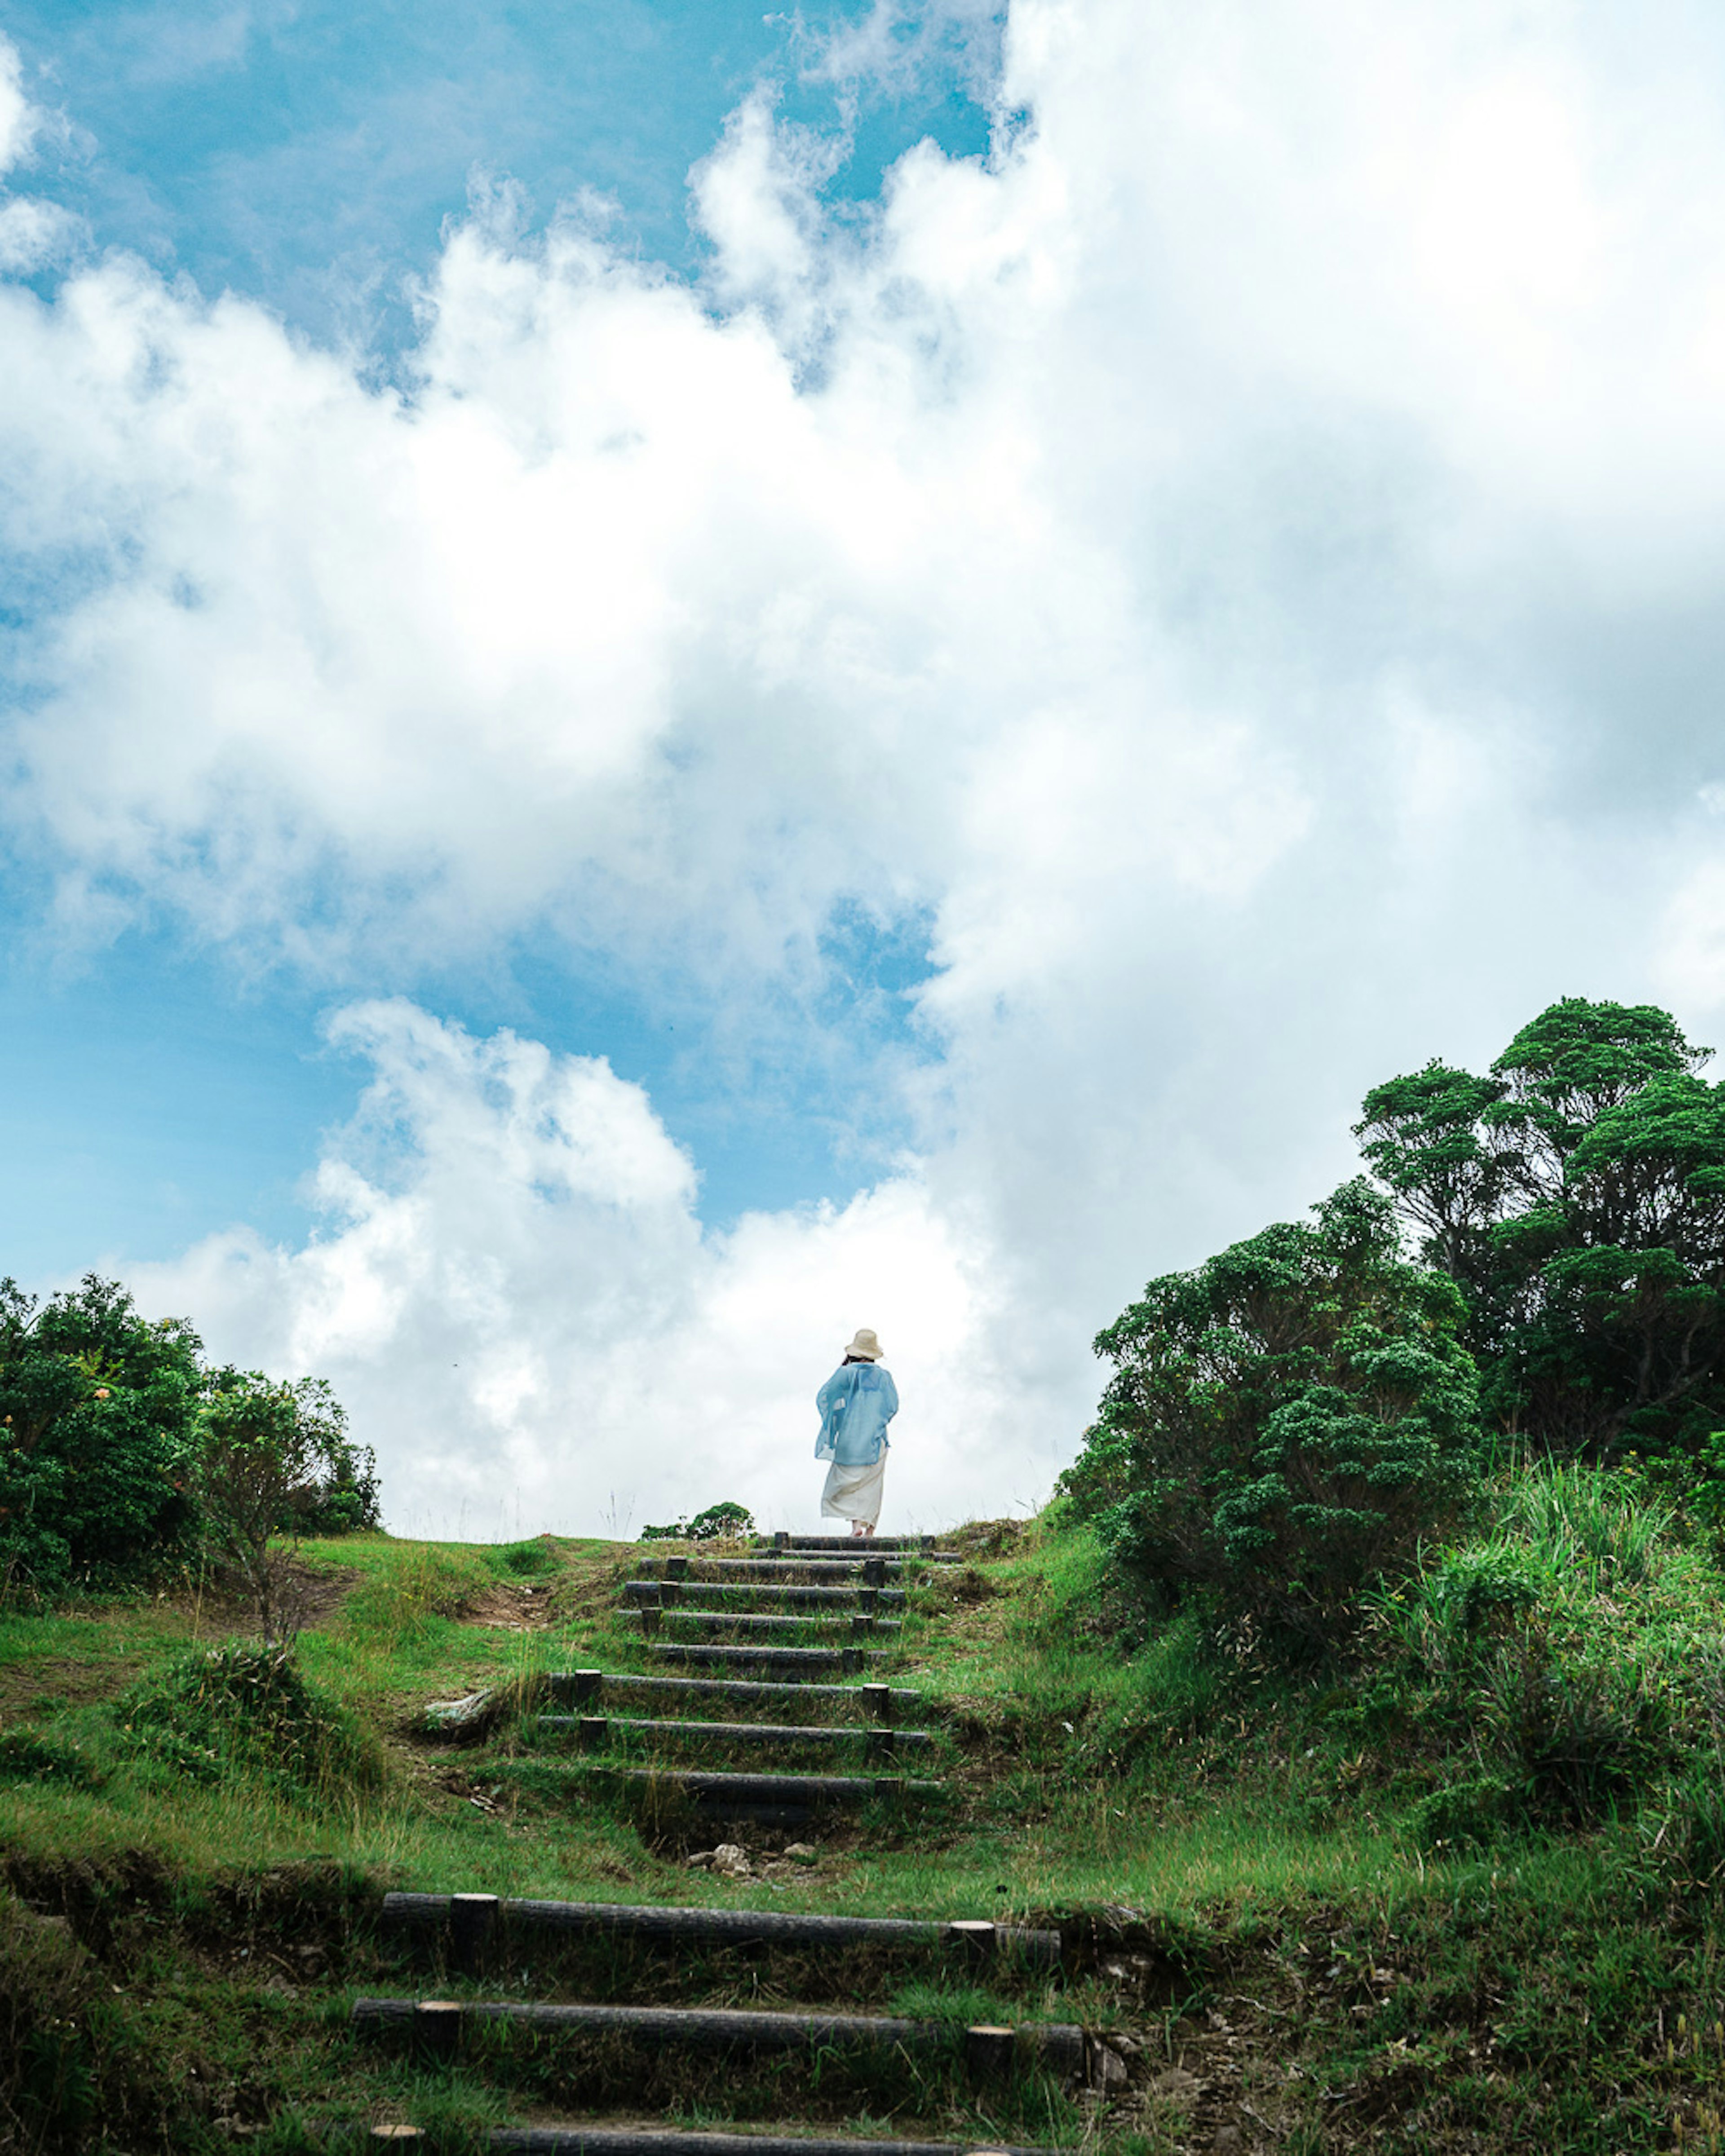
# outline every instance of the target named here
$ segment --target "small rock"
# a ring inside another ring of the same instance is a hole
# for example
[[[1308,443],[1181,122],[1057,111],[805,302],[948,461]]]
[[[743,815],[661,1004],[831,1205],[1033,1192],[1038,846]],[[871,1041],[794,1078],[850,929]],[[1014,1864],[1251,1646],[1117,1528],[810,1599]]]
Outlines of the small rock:
[[[1204,2086],[1200,2077],[1176,2065],[1169,2067],[1156,2077],[1152,2085],[1153,2092],[1160,2097],[1184,2104],[1195,2102]]]
[[[1237,2125],[1230,2123],[1218,2126],[1213,2144],[1214,2156],[1240,2156],[1245,2146],[1241,2130]]]
[[[445,1727],[461,1727],[480,1719],[491,1702],[493,1692],[488,1688],[454,1701],[434,1702],[428,1705],[424,1712],[427,1722]]]
[[[739,1878],[751,1876],[751,1868],[747,1855],[742,1847],[737,1845],[722,1844],[715,1848],[711,1856],[711,1867],[716,1871],[730,1877]]]
[[[1098,2043],[1095,2046],[1091,2065],[1091,2085],[1106,2092],[1124,2088],[1127,2085],[1129,2077],[1125,2061],[1117,2051],[1106,2044]]]
[[[711,1851],[691,1853],[685,1861],[688,1868],[696,1869],[710,1867],[713,1862],[714,1852]]]
[[[799,1841],[788,1845],[783,1852],[786,1858],[804,1863],[814,1861],[819,1856],[816,1845]]]

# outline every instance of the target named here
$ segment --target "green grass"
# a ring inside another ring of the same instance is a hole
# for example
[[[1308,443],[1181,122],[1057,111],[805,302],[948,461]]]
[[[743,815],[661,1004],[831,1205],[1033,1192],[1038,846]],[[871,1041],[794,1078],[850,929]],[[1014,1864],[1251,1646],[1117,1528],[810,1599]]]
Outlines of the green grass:
[[[926,1692],[946,1733],[949,1797],[930,1814],[877,1812],[821,1829],[817,1858],[734,1883],[686,1866],[675,1820],[656,1828],[511,1710],[470,1744],[429,1741],[425,1703],[495,1686],[528,1709],[541,1672],[573,1666],[644,1667],[639,1644],[614,1614],[629,1548],[542,1540],[490,1549],[362,1537],[307,1546],[303,1560],[332,1596],[298,1647],[296,1689],[254,1713],[209,1677],[250,1666],[211,1652],[244,1623],[207,1590],[0,1620],[0,2051],[1,2144],[116,2148],[231,2148],[236,2124],[266,2150],[321,2147],[334,2120],[413,2116],[454,2148],[500,2118],[547,2113],[621,2069],[599,2055],[517,2041],[503,2061],[429,2071],[346,2030],[352,1994],[403,1984],[376,1920],[389,1887],[1060,1922],[1070,1947],[1062,1983],[1005,1967],[966,1983],[907,1964],[686,1959],[672,1975],[616,1959],[565,1964],[588,1995],[855,2004],[933,2018],[1071,2019],[1121,2032],[1133,2082],[1100,2114],[1036,2083],[991,2113],[943,2067],[889,2087],[853,2068],[812,2076],[805,2065],[655,2082],[667,2113],[703,2123],[790,2118],[932,2138],[1100,2138],[1142,2156],[1200,2144],[1230,2122],[1296,2150],[1546,2149],[1598,2156],[1703,2145],[1725,2045],[1712,2036],[1725,1950],[1712,1866],[1725,1857],[1725,1810],[1712,1798],[1725,1589],[1710,1558],[1600,1481],[1523,1475],[1507,1481],[1471,1538],[1375,1607],[1361,1658],[1330,1671],[1280,1672],[1247,1636],[1216,1637],[1192,1614],[1154,1626],[1111,1584],[1092,1537],[1055,1524],[973,1537],[976,1555],[912,1594],[894,1680]],[[1561,1804],[1529,1779],[1528,1640],[1538,1637],[1537,1698],[1574,1756],[1590,1740],[1607,1765]],[[1459,1819],[1481,1784],[1497,1791],[1458,1832],[1440,1832],[1445,1791]],[[544,1995],[550,1962],[506,1974],[516,1996]]]

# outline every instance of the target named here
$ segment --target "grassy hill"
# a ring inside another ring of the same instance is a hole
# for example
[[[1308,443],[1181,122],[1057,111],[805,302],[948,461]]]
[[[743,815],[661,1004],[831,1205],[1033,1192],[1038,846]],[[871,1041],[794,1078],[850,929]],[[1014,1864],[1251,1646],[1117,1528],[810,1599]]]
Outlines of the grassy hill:
[[[1065,1947],[1060,1980],[1019,1984],[1009,2010],[1100,2031],[1125,2076],[987,2101],[937,2075],[691,2077],[657,2089],[660,2109],[689,2123],[800,2122],[915,2137],[1160,2150],[1650,2150],[1718,2147],[1725,1936],[1713,1873],[1725,1855],[1711,1715],[1724,1705],[1725,1584],[1709,1563],[1579,1484],[1539,1511],[1522,1482],[1470,1547],[1377,1610],[1368,1649],[1343,1671],[1288,1673],[1245,1636],[1207,1641],[1189,1619],[1153,1625],[1111,1585],[1091,1535],[1057,1523],[982,1523],[945,1539],[965,1558],[909,1590],[894,1678],[930,1700],[943,1789],[926,1805],[870,1806],[808,1837],[768,1827],[750,1840],[747,1876],[697,1866],[699,1823],[652,1791],[614,1784],[532,1723],[544,1672],[624,1662],[639,1649],[618,1597],[639,1549],[549,1539],[494,1548],[357,1537],[305,1546],[313,1617],[288,1665],[236,1646],[244,1613],[196,1589],[0,1620],[0,2144],[42,2148],[320,2149],[377,2120],[412,2120],[455,2149],[493,2125],[550,2116],[552,2093],[528,2051],[434,2067],[360,2040],[347,2020],[354,1994],[398,1979],[379,1912],[388,1890],[977,1918],[1059,1928]],[[998,1984],[850,1964],[801,1971],[802,1994],[883,2011],[977,2020],[1007,2011]],[[427,1717],[428,1705],[487,1690],[493,1703],[458,1739]],[[679,1995],[720,1999],[737,1974],[689,1965]]]

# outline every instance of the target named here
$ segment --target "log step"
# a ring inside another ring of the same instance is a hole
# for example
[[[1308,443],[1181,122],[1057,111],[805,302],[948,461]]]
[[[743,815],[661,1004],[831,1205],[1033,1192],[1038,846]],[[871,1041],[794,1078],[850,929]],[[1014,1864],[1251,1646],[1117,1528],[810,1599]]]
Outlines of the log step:
[[[981,2079],[1022,2063],[1065,2075],[1083,2073],[1085,2036],[1077,2025],[1025,2022],[1011,2030],[964,2030],[954,2024],[896,2017],[631,2005],[361,1997],[352,2005],[351,2020],[355,2028],[412,2033],[430,2053],[451,2056],[459,2050],[465,2025],[495,2022],[563,2034],[619,2035],[660,2046],[759,2051],[829,2050],[962,2054]],[[992,2045],[973,2041],[987,2035]]]
[[[477,1935],[501,1924],[513,1936],[520,1928],[536,1928],[676,1945],[721,1945],[760,1943],[784,1947],[817,1945],[846,1948],[896,1949],[937,1948],[981,1961],[1001,1953],[1048,1968],[1060,1964],[1061,1944],[1059,1932],[978,1922],[849,1917],[803,1912],[706,1907],[572,1902],[552,1900],[505,1900],[488,1896],[391,1892],[385,1896],[381,1913],[387,1925],[427,1927]]]
[[[736,1598],[752,1605],[771,1602],[821,1609],[870,1607],[875,1603],[901,1606],[906,1599],[904,1589],[869,1585],[814,1585],[706,1579],[685,1580],[671,1578],[639,1578],[624,1583],[623,1594],[638,1602],[655,1603],[667,1609],[680,1606],[685,1596]]]
[[[922,1573],[927,1561],[915,1558],[902,1559],[889,1557],[851,1561],[810,1553],[799,1556],[714,1558],[689,1557],[642,1558],[637,1559],[640,1576],[694,1581],[732,1578],[844,1583],[851,1580],[866,1584],[870,1573],[878,1570],[882,1584],[889,1578]]]
[[[913,1690],[876,1686],[658,1676],[625,1672],[583,1671],[552,1673],[546,1680],[547,1689],[556,1697],[597,1705],[614,1691],[646,1694],[652,1699],[686,1700],[695,1704],[726,1702],[768,1707],[820,1702],[848,1706],[872,1726],[878,1726],[883,1710],[889,1716],[920,1708],[922,1696]]]
[[[839,2139],[629,2128],[596,2128],[583,2125],[494,2129],[489,2138],[489,2148],[521,2156],[1070,2156],[1070,2152],[1000,2144],[945,2143],[886,2140]]]
[[[762,1537],[755,1544],[757,1548],[780,1553],[803,1551],[843,1553],[865,1559],[868,1555],[886,1555],[935,1562],[963,1563],[960,1554],[937,1549],[932,1538],[912,1537],[876,1537],[865,1539],[845,1536],[808,1536],[778,1533],[768,1539]]]
[[[672,1620],[706,1630],[735,1630],[761,1633],[845,1629],[860,1638],[875,1632],[898,1632],[901,1621],[860,1613],[849,1616],[829,1616],[814,1614],[805,1616],[775,1615],[730,1611],[649,1607],[622,1612],[623,1615],[640,1617],[649,1631],[657,1622]]]
[[[596,1768],[593,1771],[615,1781],[675,1786],[711,1809],[722,1810],[725,1805],[813,1807],[932,1795],[941,1791],[940,1783],[891,1776],[854,1776],[793,1774],[749,1774],[671,1767],[657,1769]]]
[[[692,1667],[773,1668],[788,1681],[820,1671],[847,1674],[863,1671],[869,1663],[886,1661],[884,1653],[860,1647],[795,1648],[740,1645],[726,1645],[676,1642],[650,1644],[647,1651],[658,1658]]]
[[[793,1725],[594,1716],[539,1715],[536,1719],[537,1727],[578,1736],[583,1743],[595,1747],[636,1738],[700,1740],[712,1743],[824,1744],[861,1743],[880,1750],[927,1748],[934,1742],[930,1732],[886,1726]]]

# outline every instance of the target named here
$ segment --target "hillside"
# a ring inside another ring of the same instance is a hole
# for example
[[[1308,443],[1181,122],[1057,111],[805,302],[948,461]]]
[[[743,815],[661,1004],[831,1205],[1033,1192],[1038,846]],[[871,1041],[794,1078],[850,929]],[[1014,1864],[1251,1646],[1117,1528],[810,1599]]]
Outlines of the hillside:
[[[1050,1522],[982,1524],[944,1538],[937,1563],[907,1560],[865,1620],[790,1599],[771,1638],[814,1653],[856,1639],[842,1682],[889,1684],[895,1722],[931,1740],[879,1750],[816,1686],[771,1768],[875,1783],[806,1822],[758,1818],[723,1836],[747,1856],[710,1861],[718,1833],[673,1771],[738,1764],[721,1734],[628,1727],[691,1717],[688,1697],[670,1702],[657,1648],[698,1630],[675,1614],[665,1550],[543,1540],[495,1549],[354,1537],[305,1547],[315,1612],[292,1666],[234,1646],[242,1614],[194,1593],[0,1618],[0,1803],[8,1897],[0,1918],[0,2119],[28,2148],[325,2148],[382,2123],[418,2125],[427,2146],[476,2148],[491,2129],[585,2120],[875,2138],[1153,2151],[1542,2148],[1604,2152],[1717,2145],[1719,1920],[1691,1818],[1623,1804],[1567,1824],[1462,1819],[1455,1774],[1358,1678],[1278,1677],[1250,1653],[1201,1651],[1189,1625],[1144,1631],[1113,1594],[1091,1536]],[[512,1916],[506,1960],[465,1979],[387,1918],[386,1894],[954,1921],[1060,1935],[1057,1967],[1011,1952],[968,1960],[918,1940],[886,1953],[859,1932],[780,1949],[529,1938]],[[611,2031],[484,2023],[446,2063],[352,2005],[430,1995],[893,2018],[913,2034],[874,2051],[824,2041],[743,2058]],[[683,1553],[720,1604],[762,1553],[728,1544]],[[1018,2030],[1016,2069],[991,2075],[964,2048],[978,2025]],[[614,1673],[602,1699],[549,1679],[596,1668]],[[694,1719],[761,1722],[733,1700]],[[1715,1589],[1690,1572],[1686,1622]],[[427,1709],[481,1694],[464,1722]],[[749,1639],[733,1618],[700,1635]]]

